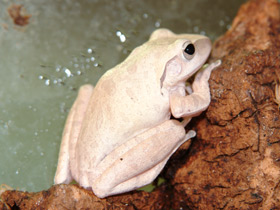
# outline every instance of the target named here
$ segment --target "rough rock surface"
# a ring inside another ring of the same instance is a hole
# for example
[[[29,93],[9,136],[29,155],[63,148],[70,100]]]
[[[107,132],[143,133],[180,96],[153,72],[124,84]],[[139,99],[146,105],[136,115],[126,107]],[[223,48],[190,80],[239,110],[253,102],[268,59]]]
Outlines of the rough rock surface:
[[[193,140],[189,150],[187,144],[183,145],[172,157],[162,174],[168,181],[151,193],[136,191],[103,199],[96,198],[93,193],[74,185],[60,185],[54,186],[47,191],[32,193],[16,191],[6,191],[0,195],[0,209],[140,209],[259,209],[263,210],[272,209],[280,209],[280,117],[278,105],[275,101],[275,91],[280,70],[280,7],[277,0],[252,0],[242,6],[233,22],[232,27],[226,34],[215,42],[211,60],[222,59],[223,64],[212,73],[210,82],[212,98],[211,105],[205,114],[193,120],[189,128],[197,130],[197,138]]]
[[[193,209],[280,209],[280,116],[278,106],[275,102],[275,89],[277,77],[280,73],[280,14],[279,2],[272,0],[254,0],[242,6],[233,22],[232,27],[226,34],[215,42],[212,56],[213,60],[220,58],[224,64],[212,73],[210,82],[211,88],[212,102],[206,113],[205,117],[195,120],[194,127],[197,131],[197,138],[192,144],[184,165],[176,170],[169,168],[169,170],[176,171],[172,180],[175,196],[172,209],[186,208]]]
[[[109,209],[126,209],[130,210],[141,209],[155,209],[153,210],[162,209],[166,209],[167,202],[166,195],[157,190],[152,193],[142,192],[142,191],[125,194],[117,196],[113,196],[106,199],[99,199],[90,191],[77,186],[78,185],[55,185],[47,191],[43,191],[36,193],[32,193],[16,191],[8,191],[4,192],[1,196],[2,206],[0,201],[0,210],[11,210],[15,209],[26,210],[40,209],[57,210],[71,209],[75,210],[81,209],[88,210],[92,209],[96,210]]]

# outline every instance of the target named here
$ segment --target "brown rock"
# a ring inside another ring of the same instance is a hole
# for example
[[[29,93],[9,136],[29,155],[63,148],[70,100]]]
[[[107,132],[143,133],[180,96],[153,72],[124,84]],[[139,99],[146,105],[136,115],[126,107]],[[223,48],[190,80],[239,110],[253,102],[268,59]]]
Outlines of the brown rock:
[[[225,35],[215,42],[211,60],[222,59],[223,64],[213,72],[210,81],[212,100],[210,107],[205,114],[193,120],[189,128],[197,130],[197,138],[193,140],[189,150],[185,143],[171,159],[162,174],[168,181],[151,193],[137,191],[104,199],[99,199],[90,191],[81,188],[75,185],[60,185],[54,186],[47,191],[33,193],[14,191],[6,191],[0,195],[0,209],[140,209],[201,209],[205,210],[218,209],[280,209],[280,116],[278,106],[275,102],[275,89],[277,77],[280,73],[280,6],[276,0],[251,0],[240,8],[231,28]]]
[[[132,210],[137,209],[165,209],[165,206],[170,203],[166,201],[167,196],[160,192],[159,189],[151,193],[140,191],[133,192],[126,194],[115,196],[110,197],[106,199],[100,199],[95,196],[92,191],[86,190],[76,185],[55,185],[46,191],[42,191],[37,193],[32,193],[16,191],[5,191],[1,196],[0,205],[0,209],[13,209],[28,210],[35,209],[61,210],[68,209],[66,210],[85,209],[90,210],[115,209],[113,210],[124,209]]]
[[[280,118],[278,106],[275,102],[275,81],[280,73],[280,25],[279,2],[272,0],[254,0],[242,6],[233,22],[232,28],[222,37],[215,42],[211,60],[221,58],[224,64],[212,73],[210,83],[211,87],[212,101],[206,113],[206,117],[195,121],[193,126],[197,131],[197,138],[192,144],[185,164],[177,170],[172,182],[177,199],[173,201],[173,209],[186,208],[199,209],[280,209]]]

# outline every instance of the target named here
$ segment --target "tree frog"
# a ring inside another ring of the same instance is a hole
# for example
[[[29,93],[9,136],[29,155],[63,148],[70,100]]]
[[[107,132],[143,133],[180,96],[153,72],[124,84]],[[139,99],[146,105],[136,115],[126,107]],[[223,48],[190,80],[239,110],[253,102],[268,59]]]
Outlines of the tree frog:
[[[206,61],[211,51],[211,41],[206,37],[201,35],[181,34],[176,34],[167,29],[159,29],[154,31],[147,42],[133,50],[129,56],[121,63],[105,73],[94,87],[90,85],[85,85],[80,88],[77,98],[70,111],[64,129],[55,179],[55,184],[68,183],[75,179],[82,187],[90,189],[100,198],[130,191],[148,184],[154,180],[163,168],[167,161],[180,145],[197,134],[192,130],[186,132],[184,128],[191,118],[198,115],[208,107],[210,102],[210,93],[208,81],[212,70],[219,65],[220,61],[214,62],[196,75],[192,85],[186,87],[186,80],[196,73]]]

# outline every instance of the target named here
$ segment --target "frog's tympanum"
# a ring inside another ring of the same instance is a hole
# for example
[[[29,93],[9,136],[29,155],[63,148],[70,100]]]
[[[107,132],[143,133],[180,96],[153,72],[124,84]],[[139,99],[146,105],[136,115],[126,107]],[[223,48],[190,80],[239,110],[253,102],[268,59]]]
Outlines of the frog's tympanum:
[[[192,86],[186,86],[186,80],[196,73],[206,61],[211,51],[211,43],[207,37],[200,35],[181,34],[177,35],[166,29],[157,29],[147,42],[133,50],[127,59],[104,74],[95,87],[88,85],[82,86],[67,119],[63,135],[60,151],[58,165],[55,177],[55,183],[70,183],[74,178],[82,187],[91,189],[100,198],[133,190],[150,183],[156,178],[170,157],[182,143],[195,136],[195,132],[191,130],[186,133],[184,128],[191,118],[198,115],[207,108],[210,102],[210,93],[208,81],[212,70],[219,65],[219,61],[211,64],[195,76]]]

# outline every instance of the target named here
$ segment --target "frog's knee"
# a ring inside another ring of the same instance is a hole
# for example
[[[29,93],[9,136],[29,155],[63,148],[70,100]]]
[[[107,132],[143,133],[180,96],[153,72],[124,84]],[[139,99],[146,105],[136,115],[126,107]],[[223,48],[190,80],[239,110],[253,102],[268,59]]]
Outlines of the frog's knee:
[[[170,121],[166,121],[164,126],[162,127],[163,129],[163,133],[165,133],[165,135],[171,135],[170,138],[175,140],[176,139],[178,140],[183,138],[186,134],[186,132],[184,126],[177,120],[168,120]]]
[[[54,183],[57,184],[68,184],[72,181],[72,177],[69,171],[64,170],[64,168],[60,169],[62,168],[58,168],[54,179]]]
[[[98,183],[94,182],[96,183],[92,185],[92,190],[95,195],[100,198],[103,198],[111,195],[111,190],[109,185],[108,187],[108,184],[102,182]]]

